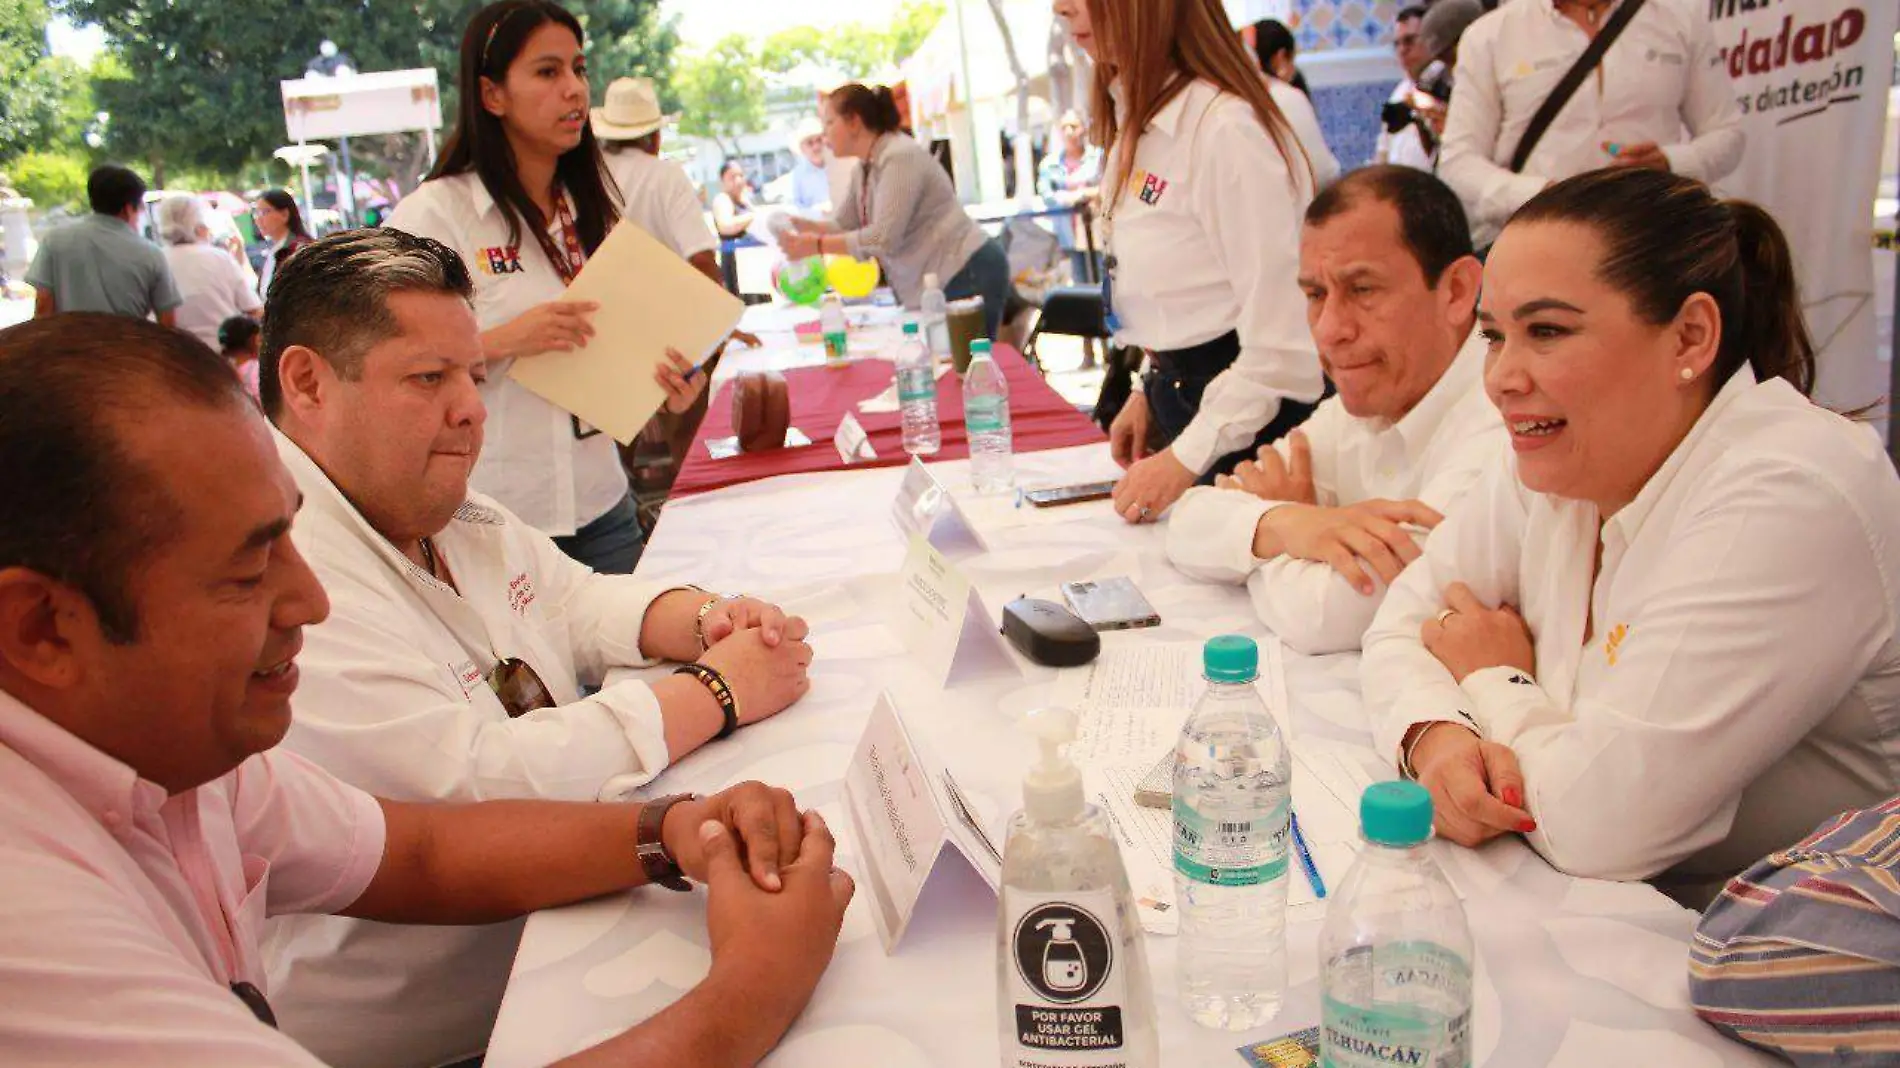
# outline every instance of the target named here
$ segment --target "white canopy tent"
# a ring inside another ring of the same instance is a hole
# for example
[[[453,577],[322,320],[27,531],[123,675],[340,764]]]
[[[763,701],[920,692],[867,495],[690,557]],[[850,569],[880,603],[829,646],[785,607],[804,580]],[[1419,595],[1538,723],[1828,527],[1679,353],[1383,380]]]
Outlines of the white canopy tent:
[[[435,68],[308,77],[280,82],[288,139],[307,151],[309,141],[420,131],[427,136],[431,161],[436,151],[436,134],[441,125],[441,105]],[[306,151],[300,156],[305,207],[313,208],[309,165],[314,156]]]

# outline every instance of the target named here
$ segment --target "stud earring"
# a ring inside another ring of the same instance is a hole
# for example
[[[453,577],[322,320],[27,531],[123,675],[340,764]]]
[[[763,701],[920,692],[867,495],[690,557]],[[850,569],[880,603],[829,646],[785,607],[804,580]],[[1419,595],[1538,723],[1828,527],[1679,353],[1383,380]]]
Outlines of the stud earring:
[[[1691,368],[1685,367],[1680,370],[1679,374],[1682,381],[1686,383],[1693,381],[1696,377],[1696,372]]]

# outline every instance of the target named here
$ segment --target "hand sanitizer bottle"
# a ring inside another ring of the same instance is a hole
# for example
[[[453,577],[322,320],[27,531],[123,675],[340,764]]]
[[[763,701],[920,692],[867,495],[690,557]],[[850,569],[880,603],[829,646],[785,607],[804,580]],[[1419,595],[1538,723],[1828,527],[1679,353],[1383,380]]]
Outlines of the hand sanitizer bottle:
[[[1060,750],[1076,738],[1076,717],[1067,709],[1052,709],[1032,715],[1028,727],[1041,746],[1041,759],[1024,779],[1024,807],[1011,818],[1005,848],[998,925],[998,979],[1001,1064],[1007,1068],[1054,1066],[1068,1068],[1159,1068],[1158,1038],[1145,944],[1117,843],[1103,811],[1086,803],[1081,774]]]

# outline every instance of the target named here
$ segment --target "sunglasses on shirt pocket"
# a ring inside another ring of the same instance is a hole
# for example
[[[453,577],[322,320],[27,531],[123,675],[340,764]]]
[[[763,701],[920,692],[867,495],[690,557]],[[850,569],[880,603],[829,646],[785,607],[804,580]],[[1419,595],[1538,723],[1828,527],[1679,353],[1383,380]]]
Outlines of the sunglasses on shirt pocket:
[[[522,659],[510,657],[499,661],[486,677],[487,685],[499,700],[509,718],[516,718],[536,710],[555,707],[556,703],[551,693],[532,667]]]

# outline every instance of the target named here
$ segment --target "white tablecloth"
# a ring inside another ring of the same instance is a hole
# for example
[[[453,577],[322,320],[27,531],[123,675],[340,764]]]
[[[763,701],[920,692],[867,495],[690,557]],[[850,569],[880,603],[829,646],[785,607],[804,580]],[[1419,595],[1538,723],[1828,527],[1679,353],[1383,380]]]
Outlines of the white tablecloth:
[[[845,846],[841,779],[877,693],[889,688],[914,731],[949,767],[992,829],[1019,805],[1020,778],[1033,753],[1019,720],[1048,701],[1056,672],[1019,662],[1020,674],[958,679],[943,693],[921,687],[878,619],[906,549],[887,516],[902,469],[788,476],[670,503],[641,565],[644,576],[775,596],[814,623],[813,690],[799,706],[690,756],[655,782],[653,792],[712,792],[750,778],[785,786],[825,816]],[[1692,1015],[1687,1003],[1686,956],[1695,917],[1647,887],[1574,879],[1555,872],[1516,838],[1475,851],[1433,846],[1464,897],[1479,951],[1475,1004],[1475,1064],[1484,1068],[1696,1068],[1777,1063],[1717,1035]],[[929,891],[896,956],[885,956],[861,893],[848,912],[837,953],[808,1010],[767,1063],[775,1068],[986,1066],[998,1064],[994,896],[976,875],[960,871]],[[488,1055],[489,1068],[545,1065],[656,1014],[702,978],[709,964],[702,895],[644,889],[583,905],[539,914],[530,919]],[[1022,516],[1031,525],[989,534],[990,552],[957,534],[943,548],[971,576],[993,618],[1007,600],[1025,593],[1054,598],[1058,582],[1125,575],[1134,579],[1165,620],[1161,629],[1105,635],[1108,643],[1202,639],[1228,631],[1263,636],[1241,589],[1190,583],[1165,561],[1160,527],[1129,528],[1098,504]],[[1256,1033],[1230,1034],[1200,1029],[1183,1015],[1174,996],[1173,939],[1148,940],[1166,1065],[1240,1066],[1237,1047],[1318,1022],[1316,921],[1289,926],[1290,987],[1281,1019]],[[1284,662],[1296,736],[1367,744],[1354,657],[1305,658],[1288,653]],[[1103,446],[1018,457],[1024,484],[1061,484],[1113,473]],[[966,479],[964,463],[937,469],[953,490]]]

